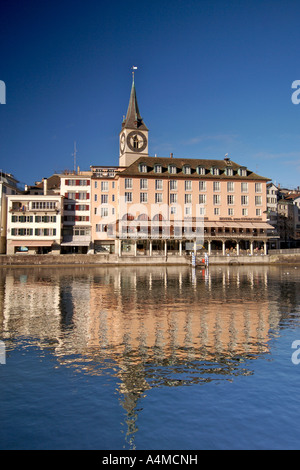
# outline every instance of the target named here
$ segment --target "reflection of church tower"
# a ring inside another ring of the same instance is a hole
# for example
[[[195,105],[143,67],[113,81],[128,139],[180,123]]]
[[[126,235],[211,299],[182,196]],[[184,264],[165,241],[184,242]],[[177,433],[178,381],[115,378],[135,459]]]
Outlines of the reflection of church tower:
[[[136,94],[134,78],[134,71],[133,74],[132,86],[127,114],[122,123],[122,129],[119,136],[120,142],[119,165],[125,167],[130,165],[140,157],[143,156],[148,156],[148,129],[144,123],[139,111]]]

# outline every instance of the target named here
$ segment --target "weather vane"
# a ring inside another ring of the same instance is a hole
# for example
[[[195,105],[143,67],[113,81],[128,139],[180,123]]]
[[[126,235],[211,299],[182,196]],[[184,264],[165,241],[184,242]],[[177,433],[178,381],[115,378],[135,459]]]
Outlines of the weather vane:
[[[137,71],[137,67],[135,66],[133,66],[131,67],[132,71],[133,81],[134,79],[134,74],[136,69]]]

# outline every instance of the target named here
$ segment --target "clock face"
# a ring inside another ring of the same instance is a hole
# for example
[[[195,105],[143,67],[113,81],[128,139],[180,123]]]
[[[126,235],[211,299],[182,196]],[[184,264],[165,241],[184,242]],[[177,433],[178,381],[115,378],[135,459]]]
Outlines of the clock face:
[[[141,152],[146,149],[147,143],[147,139],[145,135],[140,131],[133,131],[128,134],[127,139],[127,144],[130,149],[134,152]]]
[[[125,133],[122,133],[120,140],[120,152],[123,153],[124,153],[125,147]]]

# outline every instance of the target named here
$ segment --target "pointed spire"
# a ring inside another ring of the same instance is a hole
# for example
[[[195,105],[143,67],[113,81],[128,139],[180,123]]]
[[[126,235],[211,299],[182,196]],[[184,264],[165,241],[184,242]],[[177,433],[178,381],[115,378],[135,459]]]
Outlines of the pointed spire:
[[[139,111],[137,100],[135,85],[134,78],[134,71],[137,67],[133,67],[132,78],[132,84],[130,97],[129,104],[126,117],[124,121],[123,119],[122,127],[125,128],[133,129],[148,130],[145,124],[144,123]]]

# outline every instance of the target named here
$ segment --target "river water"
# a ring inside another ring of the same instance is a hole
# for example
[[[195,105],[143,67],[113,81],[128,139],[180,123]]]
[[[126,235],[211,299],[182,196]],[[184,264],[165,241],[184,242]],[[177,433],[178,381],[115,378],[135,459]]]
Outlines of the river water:
[[[0,281],[0,383],[0,449],[19,449],[185,450],[218,449],[296,449],[300,448],[300,275],[300,267],[211,267],[206,271],[187,267],[65,268],[23,268],[2,270]]]

